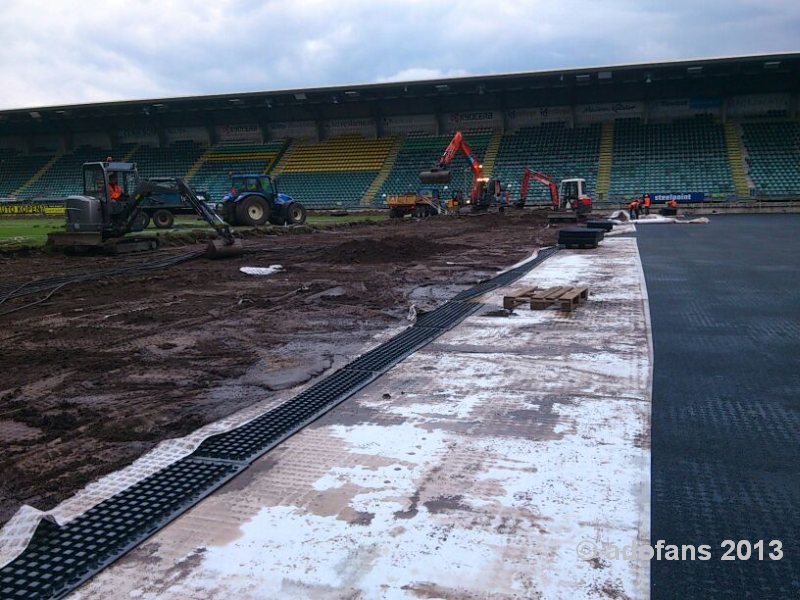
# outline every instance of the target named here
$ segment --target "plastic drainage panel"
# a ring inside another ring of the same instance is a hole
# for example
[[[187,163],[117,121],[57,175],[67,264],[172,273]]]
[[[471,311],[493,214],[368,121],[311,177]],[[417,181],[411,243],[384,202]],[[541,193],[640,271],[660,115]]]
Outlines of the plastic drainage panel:
[[[476,297],[500,287],[507,285],[511,283],[531,270],[545,260],[559,251],[559,247],[555,246],[541,249],[534,259],[483,282],[479,283],[471,288],[461,292],[454,297],[451,302],[467,300]]]
[[[303,427],[334,407],[373,380],[378,376],[371,372],[342,369],[329,376],[283,404],[238,428],[205,440],[192,456],[214,459],[244,462],[248,464]]]
[[[100,570],[131,549],[239,472],[240,468],[234,465],[214,463],[186,458],[171,465],[96,506],[62,528],[42,521],[25,552],[0,571],[0,598],[7,600],[63,597]]]
[[[414,328],[434,328],[449,329],[468,316],[474,313],[482,307],[479,303],[472,303],[451,301],[433,311],[420,315],[415,324]]]
[[[0,570],[0,600],[30,600],[40,598],[61,598],[140,543],[243,470],[253,461],[351,396],[409,355],[427,344],[482,307],[480,303],[462,302],[512,282],[558,251],[556,247],[541,250],[535,259],[464,291],[443,306],[420,316],[416,324],[359,357],[338,371],[313,385],[282,405],[233,430],[205,440],[192,455],[171,465],[96,506],[67,525],[59,527],[45,521],[40,523],[30,544],[20,556]]]

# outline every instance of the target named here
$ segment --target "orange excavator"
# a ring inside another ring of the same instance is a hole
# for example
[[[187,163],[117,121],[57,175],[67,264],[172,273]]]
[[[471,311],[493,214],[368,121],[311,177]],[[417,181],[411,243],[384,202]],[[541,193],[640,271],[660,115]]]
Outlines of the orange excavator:
[[[489,205],[491,198],[500,193],[500,180],[483,178],[482,166],[466,141],[461,131],[456,131],[453,137],[434,167],[429,170],[420,172],[420,181],[424,184],[448,184],[451,180],[451,172],[448,168],[457,152],[461,152],[469,163],[473,178],[469,199],[467,203],[475,207],[484,207]]]
[[[520,190],[520,196],[516,204],[517,208],[523,208],[526,202],[531,179],[544,184],[549,187],[552,208],[554,212],[567,211],[572,211],[580,215],[592,213],[592,201],[586,192],[586,183],[584,179],[580,178],[565,179],[561,181],[561,191],[552,179],[546,175],[535,171],[531,171],[526,167],[523,174]]]

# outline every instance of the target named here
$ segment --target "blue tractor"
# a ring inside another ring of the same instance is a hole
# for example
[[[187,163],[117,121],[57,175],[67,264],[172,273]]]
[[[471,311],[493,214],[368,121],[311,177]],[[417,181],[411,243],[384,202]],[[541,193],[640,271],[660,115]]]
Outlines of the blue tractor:
[[[306,219],[306,210],[303,205],[290,196],[277,191],[276,181],[268,175],[238,174],[231,176],[231,189],[223,198],[221,203],[217,204],[217,212],[231,225],[259,226],[264,224],[268,221],[273,224],[282,225],[286,224],[297,225],[304,223]]]

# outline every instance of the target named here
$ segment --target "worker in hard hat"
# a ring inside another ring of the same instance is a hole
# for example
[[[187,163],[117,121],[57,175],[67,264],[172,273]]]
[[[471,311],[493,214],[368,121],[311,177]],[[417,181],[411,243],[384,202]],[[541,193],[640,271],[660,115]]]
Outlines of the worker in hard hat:
[[[678,202],[676,199],[672,198],[671,199],[667,201],[666,205],[670,208],[677,209],[678,207]]]

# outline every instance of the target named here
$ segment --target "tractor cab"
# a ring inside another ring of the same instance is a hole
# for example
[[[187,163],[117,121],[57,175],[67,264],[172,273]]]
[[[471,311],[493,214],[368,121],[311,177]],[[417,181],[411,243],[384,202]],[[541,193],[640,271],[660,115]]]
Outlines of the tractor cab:
[[[274,182],[269,175],[249,175],[235,175],[231,176],[231,190],[230,195],[236,197],[243,194],[254,193],[262,194],[266,196],[274,195],[276,192]]]
[[[586,183],[584,179],[580,178],[573,178],[569,179],[565,179],[561,181],[560,198],[560,209],[571,208],[580,214],[591,212],[592,204],[591,198],[587,195]]]

